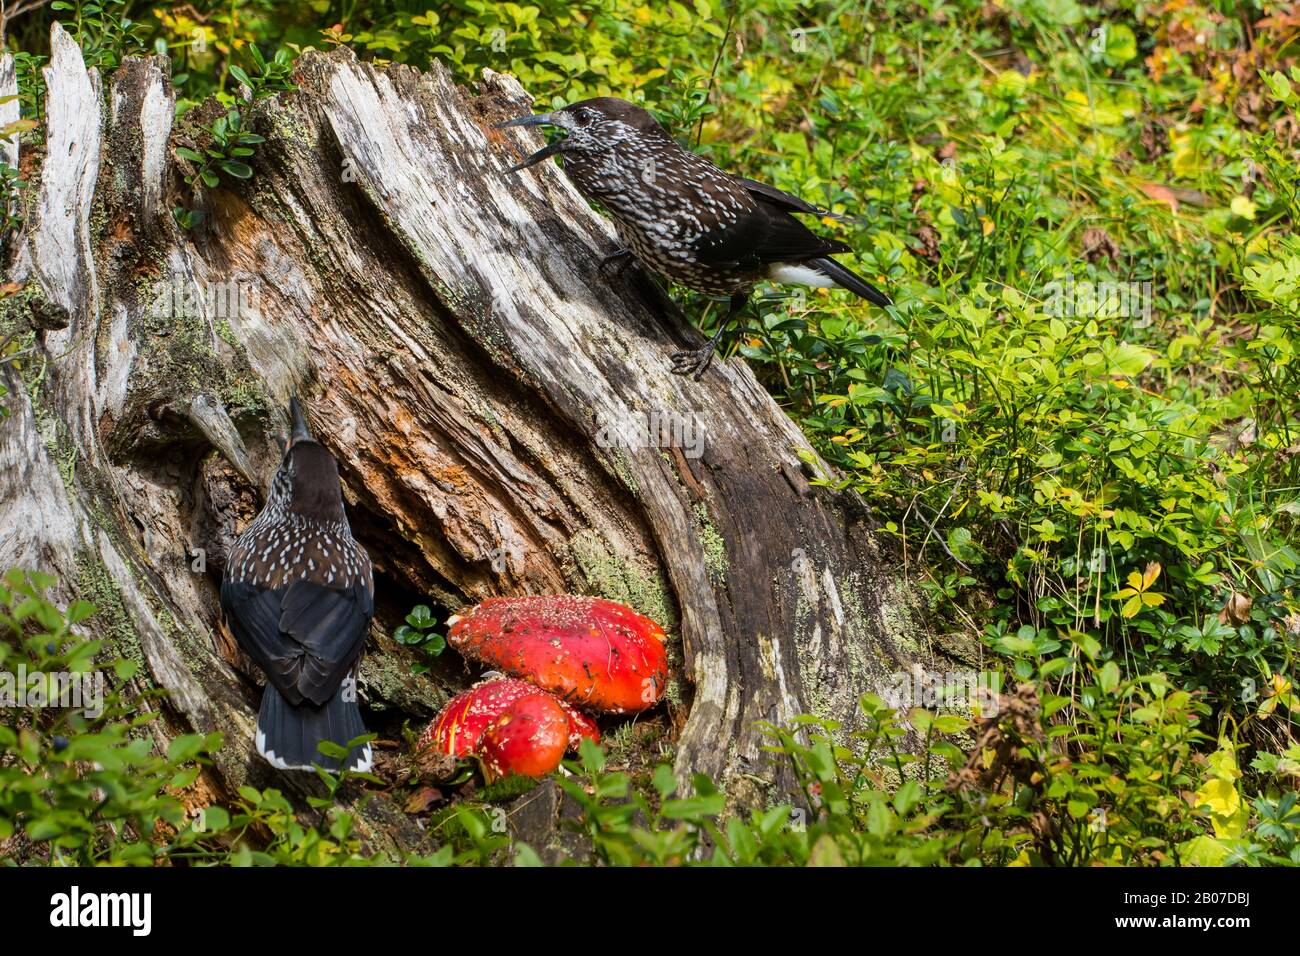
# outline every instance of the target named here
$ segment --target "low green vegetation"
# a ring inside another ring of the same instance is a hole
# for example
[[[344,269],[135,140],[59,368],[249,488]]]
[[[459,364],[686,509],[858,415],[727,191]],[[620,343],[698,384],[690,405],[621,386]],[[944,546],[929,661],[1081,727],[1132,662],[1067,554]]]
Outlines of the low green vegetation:
[[[1099,648],[1082,641],[1076,646],[1073,695],[1038,693],[1056,667],[1042,666],[1012,695],[998,696],[968,751],[954,742],[973,728],[969,718],[915,708],[902,715],[871,694],[861,700],[866,726],[844,737],[835,722],[806,717],[792,727],[768,727],[773,757],[797,781],[803,800],[740,813],[728,811],[725,794],[700,774],[683,795],[668,762],[635,773],[607,767],[605,751],[588,741],[559,784],[578,810],[571,825],[587,839],[579,861],[613,864],[811,865],[1295,863],[1300,860],[1300,808],[1288,780],[1300,767],[1300,748],[1256,758],[1252,770],[1261,792],[1250,798],[1232,740],[1205,735],[1206,705],[1159,674],[1125,679],[1115,661],[1101,662]],[[17,679],[0,687],[6,717],[0,723],[0,841],[10,862],[63,864],[316,865],[542,863],[539,849],[512,839],[503,807],[534,784],[496,785],[436,813],[438,846],[424,855],[376,851],[362,840],[341,796],[354,781],[383,785],[374,775],[319,771],[321,794],[307,799],[320,818],[306,823],[280,791],[242,786],[230,806],[185,803],[221,734],[176,737],[161,754],[149,729],[159,714],[147,703],[158,696],[130,686],[137,665],[121,658],[103,662],[102,643],[77,636],[96,609],[83,600],[61,609],[45,595],[55,582],[47,576],[10,571],[0,586],[0,668]],[[57,699],[52,675],[75,675],[80,707]],[[903,749],[900,739],[911,732],[924,742],[918,754]]]
[[[412,666],[412,672],[416,674],[427,672],[429,668],[429,662],[441,655],[447,646],[445,637],[436,630],[438,623],[429,606],[421,604],[414,607],[394,633],[395,640],[400,644],[413,648],[423,658]]]
[[[186,184],[196,188],[199,183],[213,190],[220,184],[222,175],[238,180],[245,180],[252,177],[253,169],[248,160],[254,155],[257,145],[265,141],[263,136],[245,130],[240,112],[233,108],[210,125],[201,127],[206,145],[201,152],[187,147],[177,147],[176,155],[191,164],[194,171],[185,177]],[[182,228],[191,229],[200,223],[204,216],[203,211],[179,206],[174,209],[175,220]]]

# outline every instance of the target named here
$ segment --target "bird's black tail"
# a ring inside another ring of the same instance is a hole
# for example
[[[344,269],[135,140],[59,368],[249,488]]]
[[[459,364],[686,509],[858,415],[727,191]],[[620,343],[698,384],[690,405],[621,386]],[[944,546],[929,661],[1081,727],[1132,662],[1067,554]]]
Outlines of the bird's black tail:
[[[313,770],[313,762],[329,770],[338,771],[341,763],[351,770],[368,770],[373,762],[370,744],[352,748],[345,760],[327,756],[316,749],[319,741],[326,740],[344,747],[352,740],[367,733],[356,700],[354,678],[349,676],[328,703],[319,707],[308,702],[296,706],[290,704],[272,683],[266,685],[257,724],[256,749],[277,769]]]
[[[883,293],[854,272],[828,256],[808,261],[807,265],[821,271],[840,286],[878,306],[883,307],[892,305],[892,301]]]

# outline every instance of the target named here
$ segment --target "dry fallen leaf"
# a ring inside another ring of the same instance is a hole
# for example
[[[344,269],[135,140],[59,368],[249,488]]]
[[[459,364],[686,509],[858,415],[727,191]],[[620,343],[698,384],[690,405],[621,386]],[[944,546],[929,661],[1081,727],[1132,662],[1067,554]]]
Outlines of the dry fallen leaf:
[[[423,787],[410,795],[404,806],[405,813],[419,813],[425,811],[433,804],[444,801],[445,797],[439,789],[434,787]]]
[[[1082,239],[1085,258],[1090,262],[1096,262],[1104,258],[1114,262],[1119,262],[1121,251],[1117,242],[1103,229],[1099,227],[1090,227],[1083,232]]]
[[[1172,190],[1165,186],[1154,183],[1138,183],[1139,189],[1151,199],[1168,204],[1173,212],[1177,213],[1179,209],[1179,203]]]
[[[1238,626],[1245,624],[1250,620],[1250,613],[1253,603],[1252,599],[1247,595],[1234,591],[1229,597],[1219,615],[1220,622],[1224,624],[1231,623]]]
[[[933,262],[937,262],[940,258],[940,235],[934,227],[927,223],[921,223],[913,233],[913,237],[919,244],[911,248],[916,255]]]

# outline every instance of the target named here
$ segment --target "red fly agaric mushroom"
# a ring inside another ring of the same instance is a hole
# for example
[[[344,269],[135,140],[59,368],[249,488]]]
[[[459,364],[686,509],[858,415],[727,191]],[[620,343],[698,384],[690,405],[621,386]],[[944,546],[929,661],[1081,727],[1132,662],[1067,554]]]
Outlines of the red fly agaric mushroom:
[[[668,673],[665,632],[653,620],[611,600],[568,595],[491,598],[449,619],[448,643],[463,654],[551,691],[577,707],[609,713],[639,712],[657,704],[666,686]]]
[[[437,751],[462,757],[474,754],[487,727],[523,698],[546,693],[534,685],[522,680],[498,676],[480,682],[452,699],[429,725],[419,739],[416,750],[421,751],[432,745]],[[569,749],[576,751],[583,736],[598,742],[600,734],[593,721],[556,697],[557,704],[565,714],[568,723],[567,736]]]
[[[535,692],[516,701],[486,728],[478,748],[489,780],[514,774],[525,776],[543,776],[553,771],[559,766],[568,743],[569,721],[556,697],[546,692]]]

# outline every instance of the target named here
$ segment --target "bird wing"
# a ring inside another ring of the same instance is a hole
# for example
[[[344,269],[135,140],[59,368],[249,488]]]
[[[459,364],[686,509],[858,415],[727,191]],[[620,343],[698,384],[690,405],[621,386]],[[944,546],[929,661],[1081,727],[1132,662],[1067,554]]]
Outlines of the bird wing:
[[[764,263],[789,261],[796,262],[847,251],[851,248],[842,241],[823,238],[815,234],[783,208],[760,198],[749,210],[740,213],[734,221],[719,220],[698,239],[695,250],[696,260],[706,266],[741,268],[755,268]]]
[[[768,184],[742,177],[733,177],[760,201],[791,211],[821,216],[829,214],[798,197],[794,196]]]
[[[320,706],[331,699],[359,656],[373,612],[373,594],[367,586],[359,582],[346,589],[331,588],[302,579],[280,589],[261,588],[245,582],[226,581],[221,588],[221,604],[237,640],[287,700],[298,706],[306,699]]]

